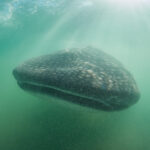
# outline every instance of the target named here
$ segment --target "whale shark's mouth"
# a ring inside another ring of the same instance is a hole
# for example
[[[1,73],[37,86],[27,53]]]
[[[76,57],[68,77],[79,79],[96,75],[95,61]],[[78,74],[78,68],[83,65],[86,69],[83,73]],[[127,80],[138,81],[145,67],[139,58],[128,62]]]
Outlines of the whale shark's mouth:
[[[101,107],[105,110],[112,111],[114,110],[113,106],[105,102],[99,100],[95,98],[89,97],[76,93],[75,93],[65,90],[55,87],[49,85],[45,85],[38,83],[23,81],[24,82],[20,81],[17,82],[20,87],[25,90],[28,91],[36,93],[41,93],[47,95],[49,95],[55,97],[75,103],[79,104],[83,106],[86,106],[91,107],[91,106],[96,109],[100,109],[98,108]],[[118,109],[119,110],[122,108]]]

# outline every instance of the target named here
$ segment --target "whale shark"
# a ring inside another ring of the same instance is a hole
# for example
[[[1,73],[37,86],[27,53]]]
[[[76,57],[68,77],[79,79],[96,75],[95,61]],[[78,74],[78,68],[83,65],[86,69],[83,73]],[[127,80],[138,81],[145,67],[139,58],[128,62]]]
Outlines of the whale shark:
[[[72,103],[91,108],[100,110],[109,111],[113,111],[122,110],[134,104],[138,101],[140,97],[140,93],[136,83],[132,75],[117,59],[101,50],[96,48],[90,47],[83,48],[74,48],[61,50],[54,53],[45,55],[30,59],[24,62],[18,66],[13,70],[13,74],[20,88],[24,89],[23,90],[55,97]]]

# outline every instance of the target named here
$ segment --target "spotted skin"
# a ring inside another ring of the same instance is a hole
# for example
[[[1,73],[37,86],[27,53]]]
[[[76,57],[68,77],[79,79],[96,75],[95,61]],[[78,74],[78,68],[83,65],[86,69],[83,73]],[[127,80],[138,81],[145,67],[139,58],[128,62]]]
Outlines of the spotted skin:
[[[137,102],[140,96],[137,86],[133,77],[124,67],[120,62],[111,56],[98,49],[92,47],[80,48],[72,49],[68,49],[60,51],[54,54],[51,54],[31,59],[25,62],[13,70],[13,73],[20,87],[26,90],[37,92],[54,96],[72,102],[93,108],[105,110],[109,111],[118,110],[124,109]]]

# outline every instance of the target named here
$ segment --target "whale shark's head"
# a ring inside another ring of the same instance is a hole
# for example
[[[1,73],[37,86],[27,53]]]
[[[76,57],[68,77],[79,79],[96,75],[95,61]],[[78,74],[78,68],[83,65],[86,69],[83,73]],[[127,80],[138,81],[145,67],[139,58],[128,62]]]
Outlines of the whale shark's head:
[[[31,59],[25,62],[13,70],[13,74],[16,79],[18,84],[21,88],[25,90],[57,97],[64,100],[97,109],[108,110],[106,111],[120,110],[126,108],[135,103],[136,103],[140,95],[136,84],[131,74],[125,69],[121,63],[111,56],[98,49],[87,47],[88,48],[78,49],[63,50],[53,54],[51,54]]]

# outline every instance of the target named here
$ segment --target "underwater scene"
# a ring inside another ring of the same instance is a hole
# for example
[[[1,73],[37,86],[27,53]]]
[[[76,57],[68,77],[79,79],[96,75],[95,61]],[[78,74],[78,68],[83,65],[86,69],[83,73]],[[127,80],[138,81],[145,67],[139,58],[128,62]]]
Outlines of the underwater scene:
[[[47,0],[0,0],[0,150],[139,150],[150,150],[150,94],[149,90],[150,80],[150,9],[150,0]]]

